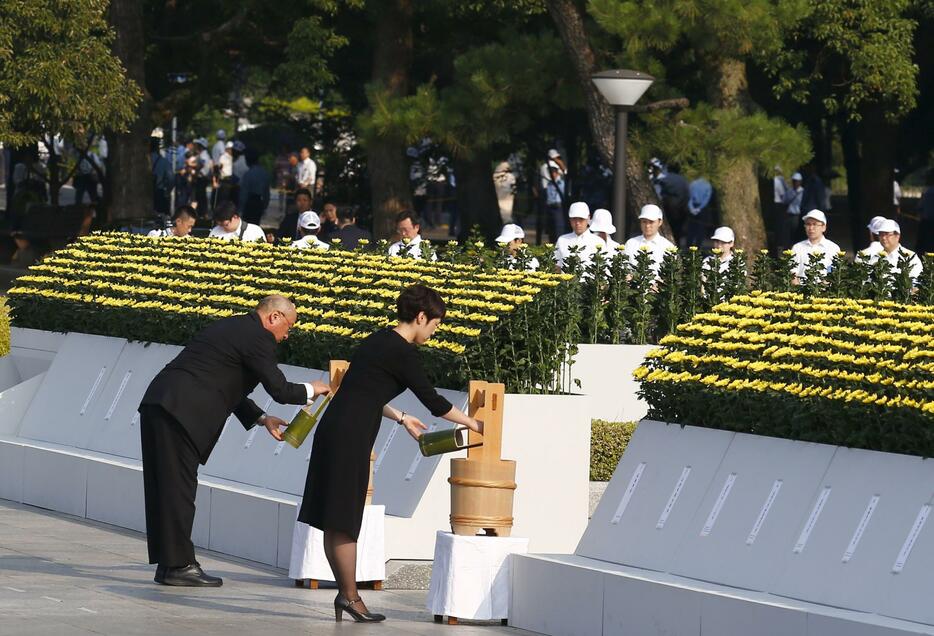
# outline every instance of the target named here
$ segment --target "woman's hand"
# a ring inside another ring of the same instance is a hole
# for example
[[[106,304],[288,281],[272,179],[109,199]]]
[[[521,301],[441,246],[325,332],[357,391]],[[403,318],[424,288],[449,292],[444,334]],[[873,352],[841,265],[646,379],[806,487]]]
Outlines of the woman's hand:
[[[401,424],[413,438],[413,439],[418,440],[422,433],[427,430],[427,426],[420,421],[417,417],[406,414],[402,420]]]

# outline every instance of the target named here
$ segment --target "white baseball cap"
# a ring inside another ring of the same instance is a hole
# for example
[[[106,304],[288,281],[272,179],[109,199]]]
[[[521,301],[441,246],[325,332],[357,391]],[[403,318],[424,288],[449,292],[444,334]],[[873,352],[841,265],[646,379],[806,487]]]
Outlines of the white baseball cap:
[[[561,156],[557,149],[551,148],[553,149],[549,149],[548,154],[547,152],[549,159],[553,159]]]
[[[803,181],[801,173],[798,172],[794,172],[792,176],[792,180]]]
[[[887,220],[886,217],[880,216],[873,216],[868,225],[866,226],[868,230],[874,234],[878,233],[878,228],[881,223]]]
[[[321,224],[319,215],[313,211],[305,211],[298,216],[298,223],[299,227],[310,230],[319,229]]]
[[[638,218],[641,219],[656,220],[660,220],[664,217],[661,208],[654,204],[647,204],[642,207]]]
[[[569,208],[568,218],[577,218],[590,219],[590,210],[588,204],[585,202],[579,201],[571,204]]]
[[[518,224],[508,224],[504,225],[500,234],[495,240],[498,243],[508,243],[515,239],[525,239],[525,232]]]
[[[877,227],[876,233],[887,232],[891,232],[900,234],[900,228],[899,224],[895,221],[891,219],[884,219]]]
[[[612,216],[610,211],[601,208],[594,211],[592,221],[590,227],[591,232],[604,232],[608,234],[612,234],[616,232],[616,228],[612,222]]]
[[[806,214],[802,217],[802,221],[809,219],[813,219],[822,223],[826,225],[827,223],[826,215],[821,211],[817,209],[812,209]]]
[[[736,239],[733,231],[731,228],[724,226],[717,228],[714,233],[710,239],[720,241],[725,243],[732,242]]]

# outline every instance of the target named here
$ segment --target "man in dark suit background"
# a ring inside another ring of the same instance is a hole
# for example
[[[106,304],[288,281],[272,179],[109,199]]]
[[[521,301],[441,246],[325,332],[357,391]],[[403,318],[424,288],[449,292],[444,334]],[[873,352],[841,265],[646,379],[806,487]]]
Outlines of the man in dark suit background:
[[[326,239],[323,234],[321,239],[329,242],[339,238],[342,249],[354,250],[358,245],[360,240],[364,239],[372,242],[372,236],[370,232],[357,226],[356,223],[355,212],[352,207],[342,207],[337,210],[338,224],[338,228],[327,234]]]
[[[221,586],[222,579],[205,574],[195,559],[191,533],[194,519],[198,464],[205,464],[232,412],[247,430],[258,424],[264,426],[274,438],[281,441],[280,427],[288,426],[284,420],[266,414],[247,397],[260,382],[274,401],[285,404],[305,404],[329,390],[328,384],[318,381],[300,384],[288,382],[277,365],[275,345],[285,339],[298,317],[294,304],[283,296],[274,295],[264,298],[253,312],[216,321],[194,336],[176,358],[166,365],[151,382],[140,404],[142,456],[149,563],[158,564],[154,581],[179,586]]]

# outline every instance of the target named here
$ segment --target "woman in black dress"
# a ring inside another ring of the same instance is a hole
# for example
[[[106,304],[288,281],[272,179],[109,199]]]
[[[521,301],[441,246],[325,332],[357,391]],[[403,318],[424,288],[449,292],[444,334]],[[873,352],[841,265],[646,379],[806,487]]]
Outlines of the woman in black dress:
[[[385,620],[383,614],[370,614],[359,596],[356,585],[356,542],[361,526],[369,477],[369,459],[383,416],[395,420],[416,440],[426,427],[419,419],[389,406],[388,402],[408,388],[436,416],[481,432],[482,424],[452,405],[432,387],[422,367],[414,345],[423,344],[432,336],[445,314],[445,303],[437,292],[423,285],[413,285],[402,291],[397,302],[398,325],[374,332],[362,342],[353,355],[349,369],[321,421],[315,435],[299,520],[323,531],[325,552],[340,591],[334,602],[337,621],[346,610],[356,621],[375,622]]]

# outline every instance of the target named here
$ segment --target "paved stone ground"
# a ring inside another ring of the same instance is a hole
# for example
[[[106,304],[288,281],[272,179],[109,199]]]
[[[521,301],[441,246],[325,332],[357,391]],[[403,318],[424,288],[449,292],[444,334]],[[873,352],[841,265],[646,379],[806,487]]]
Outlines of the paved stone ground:
[[[465,624],[455,627],[434,624],[424,605],[426,592],[395,590],[362,593],[372,609],[387,614],[388,620],[379,626],[334,622],[332,589],[311,590],[295,588],[285,571],[201,550],[198,558],[208,572],[224,577],[224,587],[212,589],[170,588],[152,583],[153,567],[145,563],[145,538],[140,534],[0,499],[0,634],[6,636],[73,635],[196,634],[226,636],[241,634],[378,634],[385,636],[444,634],[453,630],[459,636],[501,633],[519,635],[529,633],[495,624]]]

